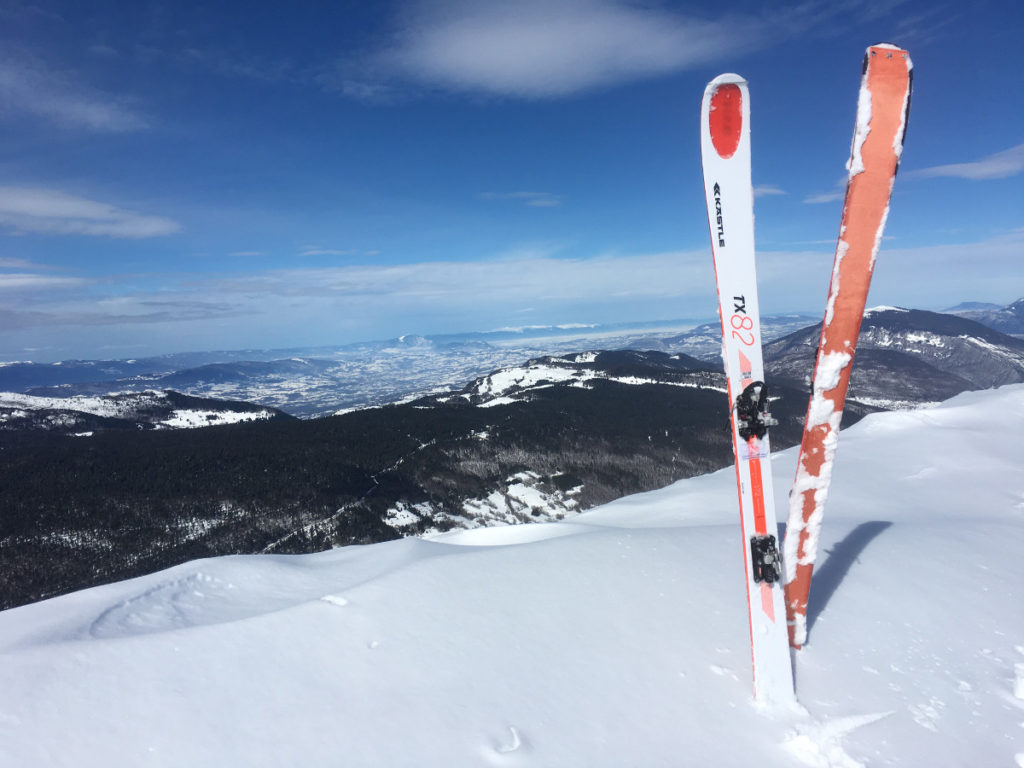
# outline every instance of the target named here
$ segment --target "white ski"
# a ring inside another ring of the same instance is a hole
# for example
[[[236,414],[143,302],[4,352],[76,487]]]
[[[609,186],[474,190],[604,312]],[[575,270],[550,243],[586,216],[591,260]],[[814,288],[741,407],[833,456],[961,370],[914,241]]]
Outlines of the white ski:
[[[723,357],[728,386],[740,511],[752,654],[755,698],[763,702],[788,702],[794,699],[793,679],[788,640],[770,462],[767,428],[772,422],[767,412],[767,391],[764,382],[755,264],[748,91],[746,80],[734,74],[723,74],[711,81],[704,91],[701,116],[701,146],[705,189],[723,335]]]

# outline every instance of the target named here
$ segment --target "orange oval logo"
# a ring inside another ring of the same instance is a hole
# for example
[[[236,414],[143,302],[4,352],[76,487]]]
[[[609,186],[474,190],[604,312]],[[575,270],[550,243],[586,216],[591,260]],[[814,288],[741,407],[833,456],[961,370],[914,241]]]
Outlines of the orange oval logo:
[[[720,86],[712,97],[710,105],[709,126],[712,143],[719,156],[724,159],[729,159],[734,155],[740,142],[742,126],[742,91],[736,84],[728,83]]]

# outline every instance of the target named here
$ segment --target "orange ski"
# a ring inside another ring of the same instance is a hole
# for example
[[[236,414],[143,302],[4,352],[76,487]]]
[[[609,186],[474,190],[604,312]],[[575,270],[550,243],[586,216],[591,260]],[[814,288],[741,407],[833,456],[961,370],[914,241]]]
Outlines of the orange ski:
[[[851,369],[874,265],[888,213],[891,192],[902,150],[911,95],[912,64],[908,52],[887,43],[867,48],[857,109],[857,122],[848,167],[849,175],[825,316],[816,360],[812,388],[788,514],[784,548],[786,605],[790,644],[797,649],[805,643],[807,632],[806,611],[823,511],[826,500]]]

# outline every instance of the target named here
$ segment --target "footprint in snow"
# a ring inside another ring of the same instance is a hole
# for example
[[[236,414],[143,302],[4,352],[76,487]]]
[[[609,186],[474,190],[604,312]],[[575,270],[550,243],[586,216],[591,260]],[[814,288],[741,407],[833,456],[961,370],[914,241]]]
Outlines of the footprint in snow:
[[[111,638],[153,633],[218,622],[223,619],[219,608],[233,589],[232,584],[216,576],[198,571],[179,578],[160,583],[103,611],[91,624],[88,631],[91,636],[99,638]]]

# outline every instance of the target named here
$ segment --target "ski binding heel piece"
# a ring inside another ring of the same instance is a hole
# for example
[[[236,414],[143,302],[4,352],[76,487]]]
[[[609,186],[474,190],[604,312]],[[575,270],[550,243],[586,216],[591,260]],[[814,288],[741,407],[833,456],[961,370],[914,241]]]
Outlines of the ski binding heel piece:
[[[759,535],[751,537],[750,543],[753,573],[753,578],[755,583],[765,582],[769,584],[775,583],[781,576],[781,561],[778,550],[775,535]]]

